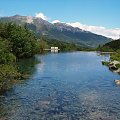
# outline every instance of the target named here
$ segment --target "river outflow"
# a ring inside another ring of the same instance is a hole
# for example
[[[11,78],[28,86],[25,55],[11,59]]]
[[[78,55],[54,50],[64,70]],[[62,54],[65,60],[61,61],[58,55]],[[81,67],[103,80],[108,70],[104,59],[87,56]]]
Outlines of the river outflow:
[[[0,96],[0,120],[120,120],[120,87],[115,85],[114,80],[116,79],[120,79],[120,75],[112,72],[107,67],[102,65],[101,62],[103,60],[109,59],[109,55],[100,56],[98,53],[92,52],[74,52],[70,53],[64,53],[41,55],[36,55],[37,60],[41,61],[41,63],[35,65],[31,65],[32,61],[27,60],[22,63],[23,68],[25,67],[24,71],[27,72],[27,69],[31,74],[31,76],[20,84],[15,85],[13,88],[2,96]]]

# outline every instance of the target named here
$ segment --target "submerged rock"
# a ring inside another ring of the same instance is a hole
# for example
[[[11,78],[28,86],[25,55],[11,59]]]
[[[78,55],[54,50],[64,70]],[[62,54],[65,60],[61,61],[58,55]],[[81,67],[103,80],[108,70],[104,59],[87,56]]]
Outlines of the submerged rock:
[[[113,81],[117,84],[115,85],[120,85],[120,80],[115,80]]]

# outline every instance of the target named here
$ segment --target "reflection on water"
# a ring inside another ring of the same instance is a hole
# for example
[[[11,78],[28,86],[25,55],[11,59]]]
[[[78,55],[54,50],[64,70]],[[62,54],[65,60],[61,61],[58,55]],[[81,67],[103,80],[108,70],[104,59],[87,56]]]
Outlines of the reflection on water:
[[[23,61],[21,64],[21,71],[23,68],[24,72],[31,70],[32,76],[23,84],[16,85],[14,88],[5,95],[0,97],[0,118],[3,120],[120,120],[120,97],[119,90],[120,92],[120,87],[115,86],[114,79],[120,79],[119,75],[111,72],[106,66],[102,66],[101,60],[110,58],[107,56],[98,56],[97,53],[91,52],[75,52],[71,53],[50,54],[41,56],[36,56],[37,60],[42,60],[42,62],[36,65],[32,65],[32,61]],[[24,67],[28,65],[30,67]]]
[[[41,61],[39,60],[34,57],[33,58],[27,59],[22,59],[17,62],[18,67],[20,72],[22,73],[31,74],[29,75],[34,74],[35,70],[35,65]]]

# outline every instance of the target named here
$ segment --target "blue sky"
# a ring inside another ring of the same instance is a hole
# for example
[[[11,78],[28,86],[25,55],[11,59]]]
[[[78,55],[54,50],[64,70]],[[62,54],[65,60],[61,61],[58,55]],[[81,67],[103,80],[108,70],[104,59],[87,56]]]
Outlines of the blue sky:
[[[0,0],[0,15],[3,16],[10,16],[16,14],[26,15],[30,15],[34,16],[35,14],[36,13],[41,12],[43,13],[51,19],[49,20],[53,20],[57,19],[61,21],[68,22],[80,22],[84,24],[92,25],[103,26],[109,28],[120,28],[120,13],[119,15],[120,9],[120,0]]]
[[[111,29],[120,28],[120,0],[0,0],[0,16],[9,16],[17,14],[24,15],[28,15],[35,16],[36,13],[42,13],[49,18],[49,21],[58,20],[63,21],[61,22],[72,23],[79,22],[83,24],[83,25],[102,26],[106,28],[107,29]]]

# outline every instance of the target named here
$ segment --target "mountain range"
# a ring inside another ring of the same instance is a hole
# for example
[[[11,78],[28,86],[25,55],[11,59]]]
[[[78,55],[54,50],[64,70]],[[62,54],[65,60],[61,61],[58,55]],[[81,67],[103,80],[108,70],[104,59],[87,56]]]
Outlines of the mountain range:
[[[102,45],[106,43],[111,41],[111,39],[104,36],[99,35],[92,33],[88,31],[85,31],[79,28],[75,27],[73,27],[65,23],[59,23],[61,22],[55,23],[51,23],[47,21],[42,19],[43,18],[31,17],[33,16],[28,16],[14,15],[16,16],[4,17],[0,17],[0,22],[15,22],[15,23],[20,25],[24,25],[31,30],[35,32],[36,36],[39,37],[42,35],[49,39],[57,39],[57,40],[66,42],[71,43],[75,43],[76,45],[90,47],[97,47],[98,45]]]

